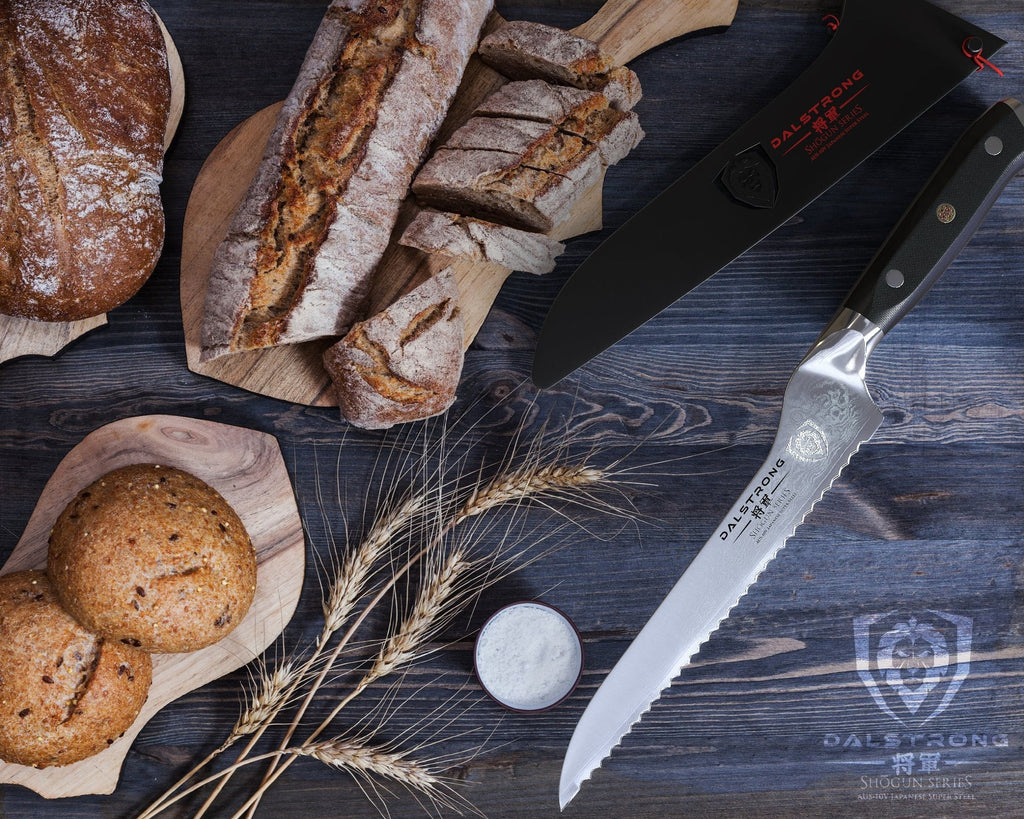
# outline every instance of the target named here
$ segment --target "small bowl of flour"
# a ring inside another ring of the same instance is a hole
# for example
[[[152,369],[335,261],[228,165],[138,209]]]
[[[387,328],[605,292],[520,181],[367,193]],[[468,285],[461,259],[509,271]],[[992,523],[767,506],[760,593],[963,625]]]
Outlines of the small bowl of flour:
[[[474,663],[476,675],[486,693],[505,708],[520,712],[536,712],[551,708],[563,701],[575,688],[582,674],[583,658],[582,640],[575,626],[560,610],[548,604],[537,602],[521,602],[506,606],[493,614],[481,628],[475,644]]]

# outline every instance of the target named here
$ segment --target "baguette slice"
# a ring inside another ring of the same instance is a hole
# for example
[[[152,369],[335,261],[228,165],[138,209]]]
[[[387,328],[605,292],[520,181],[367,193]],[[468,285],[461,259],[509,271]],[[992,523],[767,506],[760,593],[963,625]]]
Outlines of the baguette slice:
[[[501,116],[475,116],[458,129],[421,169],[411,188],[423,205],[476,217],[528,231],[546,232],[567,218],[572,206],[585,191],[599,180],[604,167],[622,159],[643,137],[636,114],[609,108],[607,100],[601,93],[591,93],[567,109],[564,117],[551,123]]]
[[[332,0],[268,142],[261,164],[214,257],[206,300],[201,355],[204,361],[229,353],[341,335],[359,315],[367,298],[371,276],[385,250],[410,180],[446,113],[493,0]]]
[[[487,96],[475,109],[474,116],[508,117],[547,123],[562,123],[583,109],[588,109],[595,104],[600,105],[600,92],[584,90],[539,79],[531,79],[508,82]]]
[[[325,352],[324,363],[333,383],[340,411],[349,422],[364,429],[384,429],[399,423],[418,420],[442,413],[454,402],[463,363],[463,344],[464,328],[459,306],[458,290],[453,273],[447,268],[368,320],[356,324],[345,337]]]
[[[509,21],[482,39],[478,48],[481,59],[506,76],[516,80],[542,79],[583,89],[602,91],[616,109],[631,110],[640,99],[642,94],[639,81],[634,72],[623,66],[616,66],[614,60],[594,42],[558,28],[527,21]]]
[[[545,232],[567,218],[573,204],[592,185],[599,181],[603,167],[597,150],[576,152],[572,165],[561,164],[556,172],[529,165],[527,158],[513,153],[489,150],[442,149],[437,151],[420,172],[413,184],[413,191],[420,202],[434,208],[462,213],[528,231]]]
[[[564,251],[564,245],[542,233],[533,233],[454,213],[424,209],[419,211],[400,237],[399,244],[450,257],[492,262],[509,269],[540,275],[554,270],[556,257]]]

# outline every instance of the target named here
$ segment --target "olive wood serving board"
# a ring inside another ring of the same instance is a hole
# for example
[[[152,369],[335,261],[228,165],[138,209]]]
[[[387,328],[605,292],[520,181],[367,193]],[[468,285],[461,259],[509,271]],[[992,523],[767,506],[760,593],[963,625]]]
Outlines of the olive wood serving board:
[[[295,403],[322,406],[337,404],[320,357],[333,338],[224,356],[207,362],[200,361],[200,343],[204,301],[213,256],[259,164],[281,103],[265,108],[238,125],[214,149],[199,172],[185,213],[180,284],[188,369],[251,391]],[[608,0],[592,18],[572,31],[598,43],[621,65],[647,50],[682,35],[704,29],[728,26],[734,17],[738,0]],[[390,245],[378,267],[366,314],[374,315],[434,273],[451,266],[458,282],[467,348],[476,335],[504,281],[513,271],[492,263],[455,259],[400,246],[395,241],[411,217],[410,201],[405,203]],[[483,98],[509,80],[485,65],[474,54],[435,144],[440,144],[469,117]],[[576,204],[567,220],[550,231],[554,238],[565,239],[601,228],[603,178]],[[505,22],[496,12],[488,21],[485,32]]]
[[[0,314],[0,363],[25,355],[53,356],[73,341],[91,330],[106,324],[106,315],[104,314],[73,322],[44,322]],[[179,125],[184,107],[185,91],[184,71],[178,51],[162,20],[157,17],[166,46],[171,84],[170,106],[164,142],[165,153],[171,143]]]
[[[123,761],[138,733],[152,716],[171,701],[255,659],[280,634],[294,612],[302,588],[305,559],[304,536],[289,476],[275,437],[263,433],[208,421],[152,414],[116,421],[89,434],[62,460],[45,487],[22,536],[0,573],[45,568],[49,531],[59,514],[81,489],[110,470],[133,463],[159,463],[184,469],[213,486],[237,512],[252,538],[258,561],[256,597],[247,615],[234,630],[217,643],[197,652],[153,655],[153,684],[140,714],[125,734],[102,752],[71,765],[41,769],[0,762],[0,783],[21,784],[48,798],[111,793],[117,785]]]

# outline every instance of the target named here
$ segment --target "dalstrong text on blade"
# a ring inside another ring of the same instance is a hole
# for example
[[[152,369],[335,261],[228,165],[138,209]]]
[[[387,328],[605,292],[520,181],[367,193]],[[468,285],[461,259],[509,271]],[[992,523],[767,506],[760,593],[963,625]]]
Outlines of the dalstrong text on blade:
[[[762,517],[765,512],[765,507],[769,507],[772,503],[772,495],[781,484],[781,479],[772,487],[785,463],[785,459],[778,458],[773,466],[769,468],[738,510],[738,514],[728,521],[719,532],[719,540],[726,541],[735,530],[743,524],[736,536],[738,537],[753,521]]]
[[[866,362],[880,340],[918,303],[968,241],[1009,180],[1024,167],[1024,104],[1010,98],[994,105],[966,130],[864,271],[836,314],[792,375],[785,392],[778,431],[768,457],[728,513],[598,688],[575,730],[566,753],[558,794],[563,807],[713,634],[884,419],[865,385]],[[858,672],[884,712],[916,717],[951,665],[948,639],[936,625],[937,617],[956,627],[957,662],[933,715],[948,705],[969,669],[969,618],[931,611],[927,622],[915,617],[887,619],[891,613],[857,622],[884,627],[876,642],[858,643]],[[958,213],[956,219],[943,219],[941,204],[950,204]],[[908,755],[897,764],[909,766],[916,761]],[[928,656],[933,665],[918,675]]]

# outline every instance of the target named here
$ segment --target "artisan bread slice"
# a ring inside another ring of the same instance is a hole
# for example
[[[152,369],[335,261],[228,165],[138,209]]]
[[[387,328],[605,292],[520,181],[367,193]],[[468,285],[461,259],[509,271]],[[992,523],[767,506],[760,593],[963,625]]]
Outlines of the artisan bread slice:
[[[428,280],[377,315],[355,325],[345,337],[324,353],[324,364],[333,384],[340,411],[349,422],[364,429],[380,429],[442,413],[453,403],[463,364],[464,330],[455,278],[449,268]]]
[[[171,91],[165,42],[154,12],[144,0],[4,0],[0,10],[0,313],[47,321],[75,321],[104,313],[129,299],[151,275],[163,245],[165,225],[159,187]]]
[[[624,110],[632,109],[641,98],[642,93],[639,81],[634,72],[623,66],[616,66],[615,61],[594,42],[558,28],[528,21],[509,21],[482,39],[478,48],[480,58],[503,74],[513,79],[543,79],[583,89],[602,91],[614,107]]]
[[[503,151],[442,149],[437,151],[419,173],[413,184],[413,190],[420,202],[438,209],[463,213],[529,231],[548,231],[567,217],[573,203],[593,184],[599,181],[603,167],[597,151],[576,152],[572,166],[560,165],[556,171],[529,164],[529,158]]]
[[[454,213],[442,212],[428,208],[419,211],[400,237],[399,243],[425,251],[451,257],[496,263],[509,269],[536,274],[550,273],[554,268],[556,257],[564,251],[564,245],[542,233],[533,233]]]
[[[260,166],[214,257],[206,300],[202,341],[203,360],[230,353],[342,334],[355,321],[367,298],[371,275],[384,251],[411,178],[446,113],[493,2],[485,0],[334,0],[328,9],[269,140]]]
[[[563,118],[548,123],[501,116],[475,116],[458,129],[421,169],[411,189],[422,203],[438,209],[469,215],[528,231],[548,231],[568,217],[571,207],[588,188],[599,180],[603,168],[622,159],[643,136],[635,113],[612,109],[603,95],[594,92],[567,109]]]
[[[567,120],[579,109],[601,104],[601,99],[607,100],[599,93],[537,79],[508,82],[487,96],[475,109],[474,116],[508,117],[547,123],[557,123]]]

